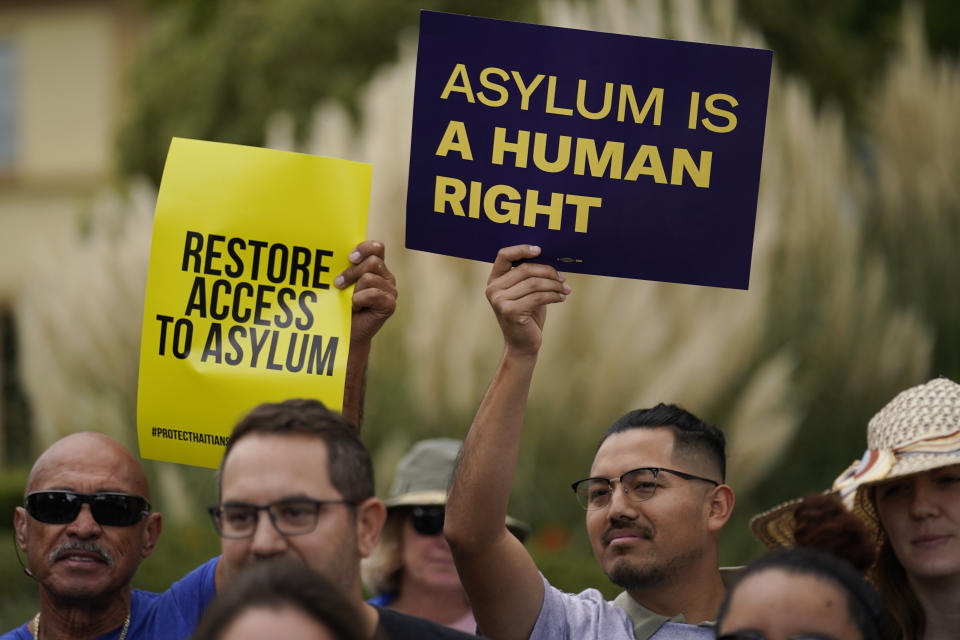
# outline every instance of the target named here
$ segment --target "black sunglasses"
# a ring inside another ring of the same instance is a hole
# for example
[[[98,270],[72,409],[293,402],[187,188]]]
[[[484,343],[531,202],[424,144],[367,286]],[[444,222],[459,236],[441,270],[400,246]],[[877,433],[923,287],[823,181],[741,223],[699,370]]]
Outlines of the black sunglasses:
[[[80,512],[83,504],[89,504],[94,521],[101,525],[110,526],[130,526],[137,523],[150,513],[150,503],[142,497],[116,492],[106,492],[91,494],[84,494],[62,490],[32,492],[26,496],[26,510],[36,520],[50,524],[66,524],[74,521]]]
[[[425,536],[431,536],[439,534],[443,531],[444,519],[445,510],[443,506],[415,506],[411,511],[411,519],[414,530],[418,533]]]

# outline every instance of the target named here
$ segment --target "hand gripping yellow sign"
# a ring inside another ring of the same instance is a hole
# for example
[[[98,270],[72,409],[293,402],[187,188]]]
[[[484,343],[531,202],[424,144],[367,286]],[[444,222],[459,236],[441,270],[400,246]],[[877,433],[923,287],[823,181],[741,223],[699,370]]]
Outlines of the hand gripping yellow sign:
[[[298,397],[317,398],[333,409],[342,407],[349,342],[352,288],[337,290],[332,280],[349,265],[348,254],[365,236],[371,177],[371,165],[274,150],[175,138],[169,149],[156,207],[142,332],[137,410],[138,433],[141,457],[207,467],[217,467],[234,424],[256,404]]]

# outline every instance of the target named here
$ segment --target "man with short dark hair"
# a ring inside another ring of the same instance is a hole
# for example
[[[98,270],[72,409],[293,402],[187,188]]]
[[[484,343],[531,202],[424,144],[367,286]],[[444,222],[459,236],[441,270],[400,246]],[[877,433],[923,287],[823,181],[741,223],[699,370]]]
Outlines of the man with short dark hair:
[[[208,601],[213,597],[219,559],[215,558],[198,567],[161,595],[131,590],[130,582],[140,561],[151,553],[163,528],[160,514],[150,512],[148,483],[139,462],[117,442],[99,433],[74,434],[54,444],[38,459],[28,480],[24,506],[16,509],[14,520],[18,546],[27,553],[27,574],[36,578],[40,586],[41,611],[29,622],[0,637],[0,640],[27,640],[38,637],[40,628],[44,638],[188,638]],[[362,416],[364,377],[372,339],[395,309],[397,294],[395,278],[385,265],[385,248],[381,241],[364,241],[349,254],[350,266],[335,278],[334,284],[339,290],[353,285],[351,331],[344,396],[344,419],[336,416],[337,429],[348,423],[359,426]]]
[[[494,263],[486,292],[505,339],[505,348],[500,363],[467,436],[447,503],[445,531],[482,634],[499,639],[618,639],[713,638],[712,628],[699,625],[713,620],[726,588],[718,564],[718,534],[731,515],[735,495],[724,482],[724,439],[721,432],[676,406],[664,405],[629,413],[615,423],[601,439],[588,478],[572,484],[578,500],[586,511],[586,526],[595,557],[610,579],[626,590],[610,604],[593,588],[576,595],[559,592],[540,574],[525,548],[502,527],[516,466],[527,397],[541,343],[547,304],[563,302],[571,289],[552,266],[525,261],[539,256],[539,248],[523,245],[501,249]]]
[[[287,557],[301,561],[338,587],[361,609],[367,638],[464,638],[469,636],[437,624],[363,602],[359,563],[373,551],[386,518],[386,507],[374,494],[373,468],[368,453],[353,426],[315,400],[289,400],[281,403],[260,405],[236,426],[220,467],[220,505],[210,510],[216,527],[222,538],[222,556],[216,570],[216,586],[219,591],[244,568],[264,559]]]

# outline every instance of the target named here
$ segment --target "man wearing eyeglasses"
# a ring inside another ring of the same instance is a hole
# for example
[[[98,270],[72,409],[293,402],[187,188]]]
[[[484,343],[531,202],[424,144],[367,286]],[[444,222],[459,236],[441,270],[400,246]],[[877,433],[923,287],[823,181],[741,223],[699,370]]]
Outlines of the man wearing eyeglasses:
[[[572,483],[577,499],[586,510],[586,526],[595,557],[610,579],[626,590],[611,604],[592,588],[574,596],[557,591],[541,576],[526,549],[502,527],[516,466],[527,398],[540,346],[547,304],[561,303],[572,290],[552,266],[526,262],[539,256],[540,248],[524,245],[501,249],[494,263],[486,292],[504,337],[505,347],[499,366],[467,435],[448,501],[444,529],[482,634],[501,639],[620,639],[713,638],[711,628],[697,624],[712,622],[726,589],[718,564],[718,533],[730,517],[734,503],[733,491],[724,483],[724,439],[721,432],[671,404],[629,413],[612,425],[600,442],[588,478]]]
[[[198,567],[162,594],[131,590],[131,581],[140,561],[152,552],[162,529],[161,515],[150,511],[148,481],[138,461],[117,442],[100,433],[73,434],[55,443],[39,457],[28,479],[25,506],[17,508],[14,517],[17,545],[28,555],[24,571],[40,583],[40,612],[29,622],[2,636],[0,640],[67,637],[74,638],[188,638],[204,609],[234,565],[215,558]],[[384,263],[384,244],[377,241],[365,241],[356,246],[348,258],[352,264],[333,281],[338,289],[354,286],[352,298],[351,338],[344,395],[344,417],[357,425],[361,418],[363,381],[372,339],[395,308],[397,294],[395,278]],[[294,508],[272,507],[269,515],[281,527],[297,536],[304,515]],[[268,557],[259,545],[253,556]],[[350,561],[328,555],[330,561]]]
[[[234,429],[220,468],[220,503],[209,511],[222,540],[222,556],[217,566],[215,579],[218,592],[246,567],[258,561],[278,557],[288,557],[302,562],[336,585],[362,610],[368,638],[454,639],[472,637],[429,621],[363,602],[359,563],[373,551],[386,518],[386,506],[375,496],[372,465],[368,453],[353,426],[315,400],[289,400],[281,403],[261,405],[248,414]]]

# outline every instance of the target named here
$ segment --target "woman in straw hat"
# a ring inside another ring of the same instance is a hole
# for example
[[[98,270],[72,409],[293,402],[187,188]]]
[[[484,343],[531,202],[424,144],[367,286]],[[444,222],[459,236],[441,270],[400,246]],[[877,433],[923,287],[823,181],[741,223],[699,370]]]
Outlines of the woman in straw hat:
[[[900,393],[870,420],[867,431],[868,449],[862,458],[838,477],[833,488],[876,534],[880,552],[870,574],[888,611],[900,629],[900,636],[909,640],[936,640],[942,638],[960,638],[960,385],[943,377]],[[784,546],[792,543],[794,501],[753,518],[751,526],[756,536],[768,546]]]
[[[417,442],[398,464],[390,498],[385,501],[388,511],[388,517],[377,546],[371,556],[363,561],[361,567],[364,584],[376,595],[369,602],[471,633],[476,632],[476,625],[469,602],[459,579],[448,544],[442,534],[448,486],[461,445],[458,439],[436,438]],[[506,526],[523,541],[528,531],[527,525],[509,517]]]

